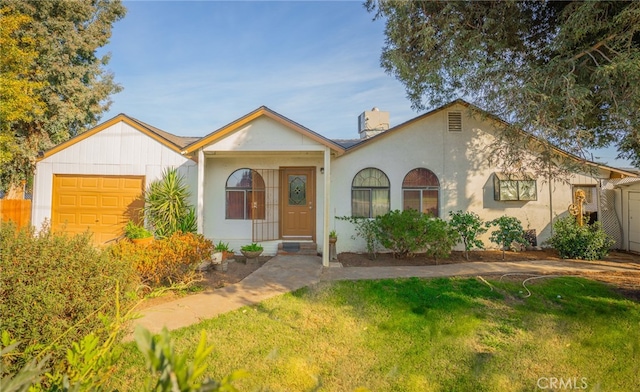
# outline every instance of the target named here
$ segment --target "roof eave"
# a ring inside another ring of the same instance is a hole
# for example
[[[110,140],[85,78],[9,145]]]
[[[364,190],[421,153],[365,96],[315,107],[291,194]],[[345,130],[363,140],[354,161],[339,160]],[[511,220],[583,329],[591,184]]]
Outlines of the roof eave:
[[[177,153],[183,155],[181,147],[155,132],[138,120],[121,113],[114,117],[62,143],[57,145],[46,151],[41,156],[37,158],[37,162],[45,159],[88,138],[93,135],[98,133],[120,122],[123,122],[150,137]],[[187,155],[190,160],[192,158]]]
[[[331,149],[338,155],[342,155],[345,151],[343,147],[334,142],[274,111],[265,106],[262,106],[257,109],[234,121],[220,128],[205,136],[199,140],[188,145],[182,150],[182,154],[191,154],[200,149],[234,132],[250,122],[263,116],[271,119],[289,128],[294,130]]]

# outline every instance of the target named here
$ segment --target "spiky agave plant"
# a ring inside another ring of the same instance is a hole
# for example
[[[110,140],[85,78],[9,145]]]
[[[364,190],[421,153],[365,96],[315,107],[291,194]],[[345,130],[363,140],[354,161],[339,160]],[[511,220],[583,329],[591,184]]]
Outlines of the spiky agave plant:
[[[150,225],[154,228],[156,236],[160,238],[166,237],[178,231],[183,231],[188,227],[190,232],[195,227],[194,224],[185,225],[185,221],[190,220],[195,220],[195,216],[190,216],[193,211],[193,207],[189,205],[188,200],[191,194],[186,184],[183,176],[179,174],[176,168],[169,168],[164,170],[161,178],[150,183],[145,194],[145,200],[144,215]]]

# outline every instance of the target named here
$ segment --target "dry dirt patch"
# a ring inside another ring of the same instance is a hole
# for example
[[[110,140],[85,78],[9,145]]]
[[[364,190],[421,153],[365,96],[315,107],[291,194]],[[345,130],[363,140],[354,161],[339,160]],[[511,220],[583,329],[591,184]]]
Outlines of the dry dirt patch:
[[[414,257],[402,259],[395,259],[391,253],[378,253],[375,259],[370,259],[367,254],[345,252],[338,255],[338,260],[345,267],[391,266],[417,266],[462,263],[467,262],[463,252],[454,250],[449,258],[435,260],[422,254],[416,254]],[[552,249],[543,249],[541,250],[535,250],[516,252],[505,252],[504,259],[501,251],[494,250],[474,251],[469,252],[469,262],[491,262],[514,261],[543,260],[562,260],[558,255],[556,251]],[[603,261],[627,263],[637,263],[640,267],[640,255],[636,255],[624,252],[612,252]]]

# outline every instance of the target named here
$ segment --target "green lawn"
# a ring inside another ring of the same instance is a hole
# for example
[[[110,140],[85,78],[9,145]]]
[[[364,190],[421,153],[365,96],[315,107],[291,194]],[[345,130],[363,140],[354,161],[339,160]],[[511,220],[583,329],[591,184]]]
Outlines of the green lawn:
[[[326,283],[269,300],[253,307],[248,307],[173,333],[174,342],[180,352],[194,352],[202,329],[207,332],[207,341],[216,348],[210,357],[208,375],[218,380],[235,369],[246,369],[251,375],[235,384],[241,390],[299,391],[312,389],[317,386],[326,391],[350,391],[362,386],[374,391],[529,391],[561,384],[601,391],[634,391],[640,387],[640,304],[620,297],[606,286],[589,280],[568,277],[537,280],[528,284],[532,294],[529,298],[519,282],[489,281],[490,285],[476,279],[412,279]],[[127,345],[112,385],[122,390],[143,390],[145,373],[142,358],[131,343]]]

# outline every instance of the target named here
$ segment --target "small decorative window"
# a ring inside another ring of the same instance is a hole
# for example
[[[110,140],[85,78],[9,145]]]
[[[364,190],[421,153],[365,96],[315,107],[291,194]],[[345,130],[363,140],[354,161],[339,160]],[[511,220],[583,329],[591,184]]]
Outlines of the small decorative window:
[[[428,169],[422,168],[417,168],[410,171],[405,177],[402,184],[403,194],[403,210],[414,209],[423,213],[428,213],[434,216],[439,216],[439,181],[436,175]]]
[[[265,219],[265,184],[261,175],[253,170],[244,168],[235,171],[229,177],[226,184],[226,219]]]
[[[535,179],[529,175],[508,175],[504,173],[494,173],[494,200],[499,201],[533,201],[537,200],[537,184]]]
[[[385,173],[378,169],[374,168],[366,168],[357,173],[354,178],[352,184],[352,216],[357,217],[375,218],[377,216],[386,214],[390,209],[390,183],[388,178]]]
[[[448,127],[448,131],[451,132],[461,132],[462,130],[462,113],[459,111],[452,111],[447,113],[448,115],[447,121]]]

